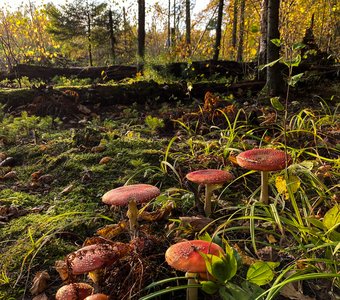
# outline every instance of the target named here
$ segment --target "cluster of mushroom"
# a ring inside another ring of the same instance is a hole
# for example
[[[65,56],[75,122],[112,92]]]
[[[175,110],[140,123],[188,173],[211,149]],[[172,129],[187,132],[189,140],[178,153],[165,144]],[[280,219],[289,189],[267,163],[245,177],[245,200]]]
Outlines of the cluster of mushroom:
[[[67,271],[72,276],[88,273],[93,282],[97,284],[101,275],[101,270],[133,251],[133,243],[127,244],[116,242],[102,243],[86,246],[68,255],[65,260]],[[208,278],[206,263],[200,253],[215,255],[219,256],[224,254],[223,249],[215,243],[198,240],[179,242],[171,246],[166,252],[165,257],[168,264],[178,270],[186,272],[189,278],[188,283],[190,285],[196,282],[196,278]],[[148,202],[160,195],[160,191],[157,187],[147,184],[135,184],[112,189],[103,195],[102,200],[105,204],[115,207],[128,206],[127,215],[129,222],[129,227],[132,238],[136,238],[138,225],[137,220],[139,212],[137,205]],[[282,151],[273,149],[254,149],[243,152],[237,156],[237,162],[240,166],[248,169],[261,171],[262,180],[260,201],[268,204],[268,172],[283,169],[291,163],[291,157]],[[233,174],[227,171],[214,169],[192,171],[185,176],[190,181],[205,186],[205,197],[204,210],[207,217],[211,214],[211,199],[213,191],[224,183],[230,181],[234,178]],[[105,294],[94,294],[94,288],[85,283],[71,283],[60,288],[56,295],[56,300],[76,300],[80,299],[93,300],[109,299]],[[197,289],[189,288],[187,294],[187,300],[197,300]]]

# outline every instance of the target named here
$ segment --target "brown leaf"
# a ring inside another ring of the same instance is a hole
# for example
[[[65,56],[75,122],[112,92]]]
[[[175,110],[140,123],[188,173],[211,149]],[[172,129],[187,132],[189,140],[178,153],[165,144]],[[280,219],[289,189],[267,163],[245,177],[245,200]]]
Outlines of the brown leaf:
[[[66,281],[67,280],[69,276],[68,274],[68,270],[66,262],[62,260],[57,260],[55,263],[55,268],[57,272],[58,272],[60,277],[62,281]]]
[[[103,157],[99,162],[99,164],[107,164],[113,160],[113,158],[111,157],[105,156],[107,157]]]
[[[99,146],[95,146],[91,148],[91,152],[94,153],[98,153],[102,152],[106,150],[106,146],[104,145],[97,145]]]
[[[36,273],[35,277],[34,277],[32,286],[30,289],[31,294],[33,295],[37,295],[43,292],[47,288],[48,284],[49,283],[47,283],[50,278],[49,273],[48,275],[47,271],[43,271]]]
[[[186,227],[186,226],[190,226],[192,230],[192,231],[196,232],[200,231],[205,227],[211,222],[214,221],[210,218],[209,218],[201,216],[195,216],[191,217],[179,217],[179,218],[181,221],[181,226]]]
[[[140,212],[138,216],[138,219],[140,219],[151,222],[162,220],[167,218],[170,214],[174,207],[174,204],[171,202],[166,205],[166,206],[159,209],[155,211],[151,212],[144,211]]]
[[[267,235],[266,236],[266,237],[269,243],[272,244],[277,243],[277,241],[273,235],[271,234]]]
[[[254,258],[247,255],[246,254],[239,246],[238,244],[235,244],[233,247],[238,253],[240,256],[243,264],[249,266],[253,264],[258,260]]]
[[[86,239],[83,244],[83,247],[95,244],[109,244],[113,245],[114,243],[114,242],[110,240],[100,236],[98,236],[87,238]]]
[[[15,171],[11,171],[7,173],[1,178],[4,180],[8,180],[17,178],[17,172]]]
[[[37,181],[40,176],[42,176],[43,171],[41,170],[39,170],[31,174],[31,180],[33,181]]]
[[[49,174],[47,174],[40,176],[38,179],[38,181],[43,183],[47,184],[51,183],[54,179],[54,177],[53,176]]]
[[[111,224],[97,230],[97,234],[107,239],[111,239],[117,236],[121,233],[127,230],[128,226],[127,222],[125,221],[121,221],[117,224]]]
[[[45,293],[42,293],[38,295],[31,299],[34,300],[48,300],[49,299]]]
[[[306,296],[300,291],[297,289],[293,283],[288,283],[281,288],[280,293],[283,296],[289,299],[294,300],[314,300],[317,298]]]

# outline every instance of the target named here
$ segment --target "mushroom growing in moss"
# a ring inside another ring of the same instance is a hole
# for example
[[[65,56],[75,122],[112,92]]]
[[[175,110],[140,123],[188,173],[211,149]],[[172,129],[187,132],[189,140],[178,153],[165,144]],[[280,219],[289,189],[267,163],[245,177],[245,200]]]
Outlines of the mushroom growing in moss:
[[[292,161],[291,156],[287,154],[283,151],[275,149],[254,149],[245,151],[239,154],[236,158],[237,162],[240,166],[249,170],[255,170],[261,172],[261,190],[260,201],[268,205],[269,196],[268,195],[268,172],[281,170],[285,168],[290,165]]]
[[[123,186],[109,191],[103,195],[102,200],[104,203],[113,206],[128,206],[128,210],[127,215],[129,219],[129,224],[132,235],[134,237],[136,236],[137,222],[138,213],[137,204],[146,203],[160,195],[160,191],[157,187],[147,184],[132,184],[134,185]]]
[[[74,275],[78,275],[82,274],[89,273],[90,278],[97,284],[99,280],[100,276],[100,270],[110,265],[119,259],[127,255],[132,249],[130,245],[122,243],[117,242],[113,244],[95,244],[84,247],[70,254],[66,257],[66,261],[69,271]]]
[[[83,300],[87,297],[91,295],[93,292],[93,287],[85,283],[73,283],[63,286],[57,291],[56,296],[56,300]]]
[[[186,176],[188,180],[201,185],[205,185],[205,200],[204,209],[206,216],[210,216],[211,212],[211,199],[213,191],[222,184],[226,182],[230,181],[234,178],[233,174],[227,171],[215,169],[205,169],[203,170],[199,170],[188,173]]]
[[[200,252],[206,254],[210,254],[218,256],[224,254],[224,250],[218,245],[214,243],[206,241],[200,240],[191,240],[177,243],[173,245],[168,248],[165,254],[165,258],[168,264],[175,269],[181,271],[186,272],[186,277],[189,277],[188,281],[188,285],[191,285],[197,283],[196,279],[191,277],[198,276],[203,273],[203,277],[206,277],[207,270],[206,263]],[[187,300],[197,300],[197,288],[187,288]]]

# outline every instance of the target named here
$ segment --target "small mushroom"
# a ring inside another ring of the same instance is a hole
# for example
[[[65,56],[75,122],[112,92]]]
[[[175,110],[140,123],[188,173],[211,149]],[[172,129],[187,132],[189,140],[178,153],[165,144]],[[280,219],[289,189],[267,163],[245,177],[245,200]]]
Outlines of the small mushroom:
[[[69,271],[74,275],[78,275],[88,273],[92,280],[97,284],[99,280],[100,270],[105,267],[110,265],[121,258],[128,254],[132,248],[127,244],[117,242],[113,244],[93,244],[82,248],[70,254],[66,257],[66,261]]]
[[[129,219],[129,224],[132,235],[134,237],[136,236],[137,222],[138,213],[137,204],[146,203],[160,195],[160,191],[157,187],[147,184],[135,184],[133,185],[123,186],[109,191],[103,195],[102,200],[104,203],[113,206],[128,206],[128,210],[127,215]]]
[[[94,294],[92,295],[87,297],[83,300],[109,300],[109,297],[107,295],[103,294]]]
[[[269,197],[268,196],[268,172],[281,170],[285,168],[290,165],[292,161],[291,156],[283,151],[275,149],[251,149],[253,150],[248,150],[241,153],[236,157],[237,163],[242,167],[251,170],[261,171],[261,190],[260,201],[264,203],[264,204],[268,204]]]
[[[168,248],[165,254],[165,258],[168,264],[175,269],[181,271],[186,272],[186,277],[193,277],[202,273],[206,276],[207,270],[206,263],[204,259],[199,252],[219,256],[224,253],[224,250],[218,245],[214,243],[206,241],[200,240],[191,240],[177,243],[173,245]],[[197,300],[197,288],[188,288],[187,293],[187,300]],[[188,285],[197,283],[196,278],[188,278]]]
[[[85,283],[73,283],[63,286],[57,291],[56,296],[56,300],[84,300],[84,299],[92,294],[94,290],[93,287]]]
[[[205,199],[204,210],[207,217],[209,217],[211,213],[211,197],[214,190],[222,184],[226,182],[230,181],[234,178],[233,174],[227,171],[215,169],[206,169],[204,170],[199,170],[188,173],[186,176],[187,179],[195,183],[205,185]]]

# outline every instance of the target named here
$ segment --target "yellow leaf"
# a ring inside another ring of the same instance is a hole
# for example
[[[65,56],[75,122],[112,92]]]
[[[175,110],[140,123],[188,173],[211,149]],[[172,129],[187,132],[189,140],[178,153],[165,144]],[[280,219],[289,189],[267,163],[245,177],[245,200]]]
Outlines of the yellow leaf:
[[[279,193],[285,196],[285,199],[289,199],[289,195],[287,185],[289,186],[291,192],[294,193],[299,189],[301,183],[298,177],[293,175],[290,175],[288,178],[288,184],[284,178],[284,176],[277,176],[275,183],[275,185]]]

